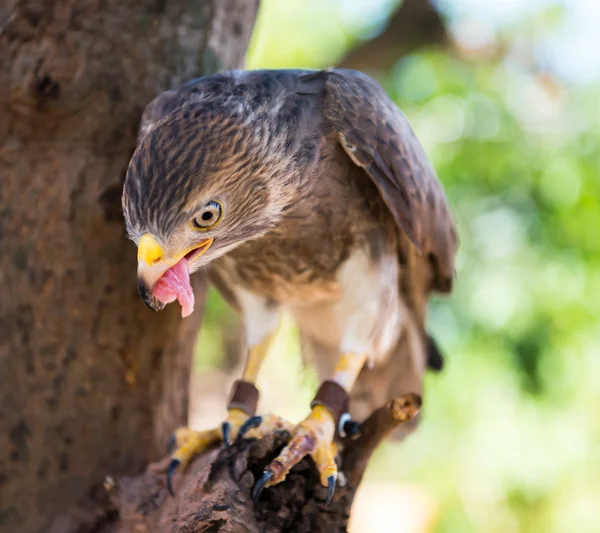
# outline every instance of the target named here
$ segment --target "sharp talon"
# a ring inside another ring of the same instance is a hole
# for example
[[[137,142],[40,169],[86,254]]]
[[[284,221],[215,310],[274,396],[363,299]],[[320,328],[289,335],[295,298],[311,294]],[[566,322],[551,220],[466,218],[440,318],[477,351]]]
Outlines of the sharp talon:
[[[333,497],[335,491],[336,483],[336,478],[333,474],[327,478],[328,488],[328,492],[327,497],[324,505],[328,505],[331,501]]]
[[[174,496],[172,485],[172,477],[174,473],[182,462],[180,460],[173,458],[168,467],[166,478],[167,489],[171,496]]]
[[[229,437],[230,430],[230,426],[229,422],[224,422],[221,427],[222,431],[222,437],[225,449],[227,450],[230,448]]]
[[[167,453],[169,453],[170,454],[174,448],[176,443],[176,438],[174,432],[169,438],[167,444]]]
[[[235,442],[235,446],[239,446],[242,442],[245,434],[252,429],[257,427],[261,424],[262,420],[262,416],[253,416],[245,421],[240,428]]]
[[[256,504],[266,484],[273,476],[273,472],[265,471],[262,476],[255,485],[252,492],[252,499]]]

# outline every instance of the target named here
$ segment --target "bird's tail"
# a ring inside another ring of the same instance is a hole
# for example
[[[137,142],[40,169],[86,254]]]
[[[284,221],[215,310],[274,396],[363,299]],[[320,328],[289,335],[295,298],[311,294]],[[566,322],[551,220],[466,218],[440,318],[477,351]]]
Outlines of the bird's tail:
[[[395,348],[391,350],[387,357],[371,368],[365,365],[351,393],[350,400],[350,411],[353,418],[362,422],[374,410],[392,399],[410,393],[423,394],[423,379],[427,366],[437,370],[441,369],[442,359],[436,344],[429,336],[423,335],[420,329],[411,324],[405,328]],[[302,354],[305,361],[315,365],[321,380],[328,379],[332,375],[339,353],[328,348],[309,337],[301,335]],[[417,427],[419,416],[418,416],[410,422],[399,427],[392,437],[398,439],[404,438]]]

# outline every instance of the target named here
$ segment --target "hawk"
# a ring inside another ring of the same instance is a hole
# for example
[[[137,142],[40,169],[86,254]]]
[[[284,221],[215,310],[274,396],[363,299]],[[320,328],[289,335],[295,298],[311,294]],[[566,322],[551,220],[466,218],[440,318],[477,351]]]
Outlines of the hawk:
[[[276,429],[287,429],[292,438],[253,488],[256,499],[263,488],[281,482],[292,467],[308,454],[313,458],[330,500],[337,480],[336,443],[348,433],[350,413],[357,420],[395,395],[420,392],[426,366],[441,367],[441,355],[426,329],[426,307],[430,294],[451,292],[457,241],[454,223],[441,184],[404,115],[372,78],[355,70],[329,69],[320,71],[292,70],[231,71],[196,79],[158,96],[144,109],[138,144],[128,167],[122,199],[127,232],[138,247],[138,290],[147,306],[157,311],[177,299],[186,317],[195,305],[189,275],[203,267],[224,298],[241,313],[248,347],[243,376],[233,384],[227,419],[219,429],[197,432],[183,427],[176,431],[176,444],[167,476],[169,491],[173,471],[185,467],[193,456],[216,443],[246,436],[258,437]],[[256,416],[259,392],[254,384],[284,310],[293,316],[300,331],[303,355],[314,362],[323,381],[310,406],[310,414],[296,426],[275,415]]]

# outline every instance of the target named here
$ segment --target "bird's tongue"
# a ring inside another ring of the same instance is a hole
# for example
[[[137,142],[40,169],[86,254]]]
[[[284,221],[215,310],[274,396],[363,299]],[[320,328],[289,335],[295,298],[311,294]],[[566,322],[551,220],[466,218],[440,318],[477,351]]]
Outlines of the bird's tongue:
[[[159,280],[153,289],[153,296],[158,300],[166,304],[173,302],[177,299],[182,309],[182,317],[187,317],[193,312],[194,306],[194,295],[190,281],[188,262],[186,258],[182,258],[179,262],[169,269],[166,272]]]

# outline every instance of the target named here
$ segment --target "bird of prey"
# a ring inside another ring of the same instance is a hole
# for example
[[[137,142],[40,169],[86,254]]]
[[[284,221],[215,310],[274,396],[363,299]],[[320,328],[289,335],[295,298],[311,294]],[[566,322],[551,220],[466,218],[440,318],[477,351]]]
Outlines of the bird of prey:
[[[156,97],[143,112],[138,145],[129,164],[122,199],[127,231],[138,247],[138,289],[143,300],[152,310],[160,310],[168,303],[179,300],[184,317],[193,311],[194,299],[189,274],[203,267],[224,298],[242,315],[248,349],[243,375],[233,386],[226,420],[220,428],[197,432],[183,427],[176,431],[176,446],[166,478],[170,489],[171,474],[209,446],[247,435],[257,437],[277,429],[287,429],[292,438],[254,487],[255,498],[264,487],[279,483],[304,456],[311,455],[331,499],[337,478],[336,444],[347,435],[349,416],[359,420],[370,409],[402,393],[421,393],[424,369],[442,363],[435,343],[426,330],[426,306],[432,292],[451,292],[457,241],[454,223],[441,184],[404,115],[372,78],[355,70],[331,69],[318,71],[294,70],[231,71],[196,79]],[[291,313],[300,331],[303,355],[314,361],[323,380],[304,420],[295,426],[275,415],[256,415],[259,393],[255,384],[260,367],[273,339],[283,310]]]

